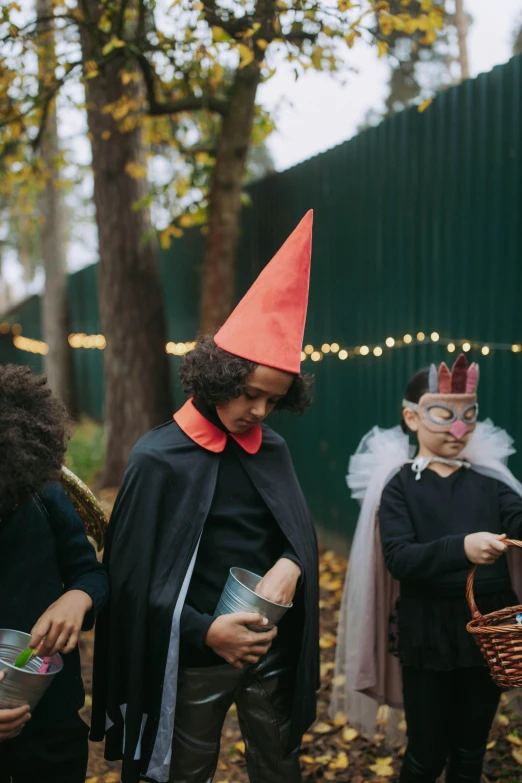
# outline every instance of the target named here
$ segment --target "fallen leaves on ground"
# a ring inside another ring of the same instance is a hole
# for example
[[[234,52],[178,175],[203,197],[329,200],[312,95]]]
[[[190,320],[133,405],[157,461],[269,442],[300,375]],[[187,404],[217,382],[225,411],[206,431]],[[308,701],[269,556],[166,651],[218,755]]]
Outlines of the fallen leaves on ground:
[[[342,713],[337,713],[331,721],[327,714],[333,679],[337,623],[344,576],[346,571],[346,561],[331,552],[324,552],[321,558],[320,570],[321,590],[321,687],[318,697],[318,720],[304,736],[301,752],[304,783],[331,781],[358,783],[397,783],[404,748],[393,749],[386,747],[383,736],[378,735],[370,742],[359,735]],[[484,779],[491,783],[520,783],[522,775],[522,705],[517,705],[515,696],[509,694],[502,697],[502,710],[497,716],[490,738],[484,771]],[[238,726],[236,709],[232,707],[225,724],[218,767],[214,779],[214,783],[247,783],[245,748]],[[120,780],[119,764],[103,760],[103,745],[91,742],[87,783],[116,783]],[[82,716],[89,721],[92,656],[92,634],[87,634],[82,641],[82,657],[84,676],[88,697]]]

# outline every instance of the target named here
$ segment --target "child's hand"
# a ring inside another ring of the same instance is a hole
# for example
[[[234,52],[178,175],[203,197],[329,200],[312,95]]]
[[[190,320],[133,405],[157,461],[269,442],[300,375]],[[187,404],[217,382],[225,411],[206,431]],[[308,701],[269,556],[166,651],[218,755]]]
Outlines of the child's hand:
[[[40,618],[33,628],[31,634],[31,640],[29,646],[33,649],[38,648],[38,655],[50,657],[56,653],[61,652],[66,654],[72,652],[76,646],[86,613],[92,608],[92,598],[82,590],[71,590],[62,595]]]
[[[507,547],[505,543],[506,535],[504,534],[499,535],[486,532],[481,532],[473,534],[467,535],[464,542],[466,556],[469,561],[475,564],[490,564],[494,562],[503,554],[507,551]]]
[[[258,584],[255,591],[257,594],[270,601],[285,606],[289,606],[292,602],[295,595],[297,584],[301,574],[301,569],[296,563],[289,559],[285,558],[281,558],[267,573]]]
[[[261,628],[269,622],[264,618],[254,613],[239,612],[220,616],[216,618],[208,630],[205,643],[221,657],[236,668],[243,670],[245,663],[257,663],[262,655],[267,653],[277,633],[276,627],[266,632],[257,632],[249,630],[246,626],[257,626]]]
[[[31,718],[29,705],[25,705],[15,709],[0,709],[0,742],[10,738],[17,734]],[[5,672],[0,672],[0,682],[5,678]]]

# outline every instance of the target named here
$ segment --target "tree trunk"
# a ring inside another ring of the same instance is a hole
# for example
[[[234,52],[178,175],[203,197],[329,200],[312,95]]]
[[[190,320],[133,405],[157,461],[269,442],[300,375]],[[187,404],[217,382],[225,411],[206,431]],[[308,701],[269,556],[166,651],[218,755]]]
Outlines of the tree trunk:
[[[94,194],[99,241],[98,293],[101,323],[107,344],[104,354],[104,370],[105,386],[104,415],[107,441],[105,467],[101,481],[104,487],[120,483],[131,448],[138,438],[150,429],[170,418],[172,414],[163,299],[155,245],[151,237],[150,215],[146,208],[135,212],[132,205],[144,195],[145,182],[130,175],[128,164],[144,164],[139,122],[127,132],[121,132],[112,116],[102,112],[105,106],[126,99],[137,100],[136,87],[131,84],[123,86],[120,73],[125,61],[122,56],[111,61],[97,78],[87,80],[87,110],[92,149],[94,177]],[[82,41],[84,60],[92,59],[89,39],[84,34]],[[92,18],[98,18],[101,6],[94,0],[89,0]]]
[[[241,209],[241,199],[246,162],[253,126],[256,94],[260,79],[260,67],[255,61],[244,68],[237,70],[231,94],[229,107],[223,123],[218,143],[215,169],[210,201],[209,233],[205,250],[201,313],[201,329],[203,333],[212,333],[221,326],[233,309],[235,290],[235,265]]]
[[[459,61],[461,73],[461,81],[470,78],[467,44],[468,20],[464,7],[464,0],[455,0],[455,23],[458,35],[459,53]]]
[[[40,237],[40,252],[45,272],[45,287],[41,301],[41,319],[43,339],[48,344],[48,352],[43,362],[50,386],[71,413],[74,409],[71,351],[68,342],[68,307],[66,247],[63,222],[64,210],[63,197],[58,180],[57,162],[60,151],[58,133],[56,105],[54,101],[49,107],[44,133],[41,141],[40,154],[46,170],[46,183],[40,198],[40,212],[43,220]],[[40,83],[45,82],[45,77],[54,74],[55,62],[54,26],[51,21],[41,24],[42,32],[39,59]],[[37,0],[36,7],[38,17],[51,17],[54,6],[52,0]]]

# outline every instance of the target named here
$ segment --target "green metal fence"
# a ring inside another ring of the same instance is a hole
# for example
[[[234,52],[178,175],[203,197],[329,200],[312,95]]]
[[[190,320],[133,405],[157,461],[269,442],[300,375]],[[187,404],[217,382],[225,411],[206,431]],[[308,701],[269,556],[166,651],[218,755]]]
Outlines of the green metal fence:
[[[414,339],[409,347],[387,349],[385,338],[436,332],[443,338],[509,346],[522,342],[521,277],[522,155],[522,58],[515,58],[507,64],[441,94],[423,115],[413,109],[398,115],[359,136],[284,173],[271,176],[250,188],[254,208],[244,210],[239,258],[238,297],[243,292],[309,207],[315,209],[313,265],[306,342],[318,349],[324,344],[383,346],[383,355],[355,356],[342,361],[337,353],[324,355],[321,361],[304,363],[316,376],[316,404],[300,421],[276,415],[273,424],[285,434],[292,449],[296,467],[324,542],[343,550],[349,540],[358,507],[349,498],[344,479],[348,458],[371,425],[393,426],[398,420],[404,387],[411,373],[430,361],[452,358],[443,344]],[[197,329],[202,236],[194,232],[188,234],[161,257],[170,341],[190,341]],[[470,356],[481,361],[481,415],[490,416],[522,443],[522,416],[519,399],[522,382],[522,353],[494,349],[485,357],[472,348]],[[91,267],[71,276],[71,332],[100,332],[95,293],[95,267]],[[102,357],[100,351],[79,349],[74,352],[80,406],[93,415],[102,416]],[[16,315],[27,336],[39,337],[37,300],[30,300]],[[27,355],[13,349],[4,337],[0,341],[0,360],[24,361]],[[511,466],[522,475],[522,459],[515,457]],[[173,375],[180,361],[172,356]]]

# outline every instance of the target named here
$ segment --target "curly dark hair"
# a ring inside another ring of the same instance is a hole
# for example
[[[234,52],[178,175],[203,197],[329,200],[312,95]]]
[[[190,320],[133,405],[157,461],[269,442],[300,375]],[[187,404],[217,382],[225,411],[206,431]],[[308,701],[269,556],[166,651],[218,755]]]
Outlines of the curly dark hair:
[[[236,398],[242,394],[247,377],[253,372],[258,364],[236,356],[218,347],[212,336],[207,335],[200,338],[195,347],[185,358],[180,368],[180,376],[184,391],[207,405],[214,407]],[[306,374],[295,375],[287,395],[277,403],[276,409],[289,411],[300,416],[311,405],[313,396],[313,376]]]
[[[70,421],[64,406],[51,392],[45,376],[34,375],[28,367],[12,365],[0,366],[0,515],[7,513],[13,509],[31,493],[41,491],[48,482],[59,478],[69,435]]]

